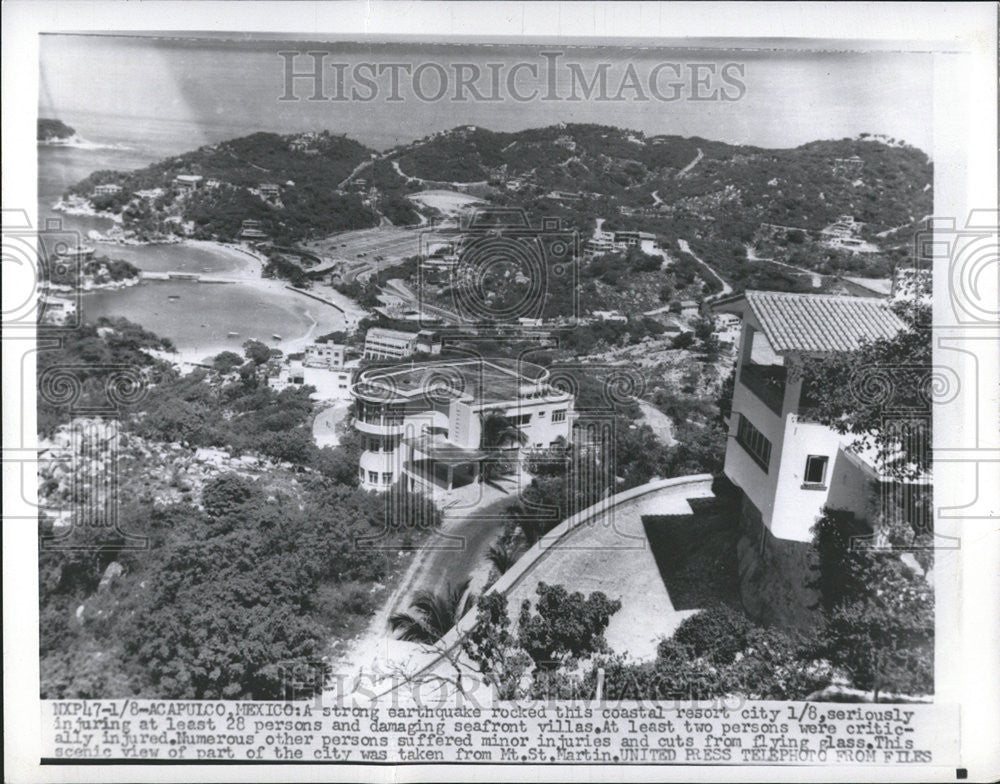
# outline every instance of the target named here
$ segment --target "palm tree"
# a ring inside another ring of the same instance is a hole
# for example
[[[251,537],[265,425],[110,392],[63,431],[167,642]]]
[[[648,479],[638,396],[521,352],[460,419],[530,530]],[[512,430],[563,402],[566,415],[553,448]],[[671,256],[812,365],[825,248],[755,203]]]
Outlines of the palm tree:
[[[512,567],[518,557],[518,547],[514,542],[506,541],[500,541],[493,544],[489,549],[486,557],[501,576]]]
[[[518,526],[528,547],[532,546],[538,542],[544,532],[541,524],[537,517],[529,513],[522,504],[517,503],[512,505],[508,508],[507,514]]]
[[[500,409],[492,409],[483,415],[481,434],[481,449],[502,449],[526,444],[527,436],[516,425],[512,424],[507,416]]]
[[[437,593],[427,590],[419,590],[414,596],[411,606],[416,613],[396,613],[390,617],[389,622],[394,632],[399,632],[398,639],[431,644],[441,639],[474,604],[474,598],[471,594],[463,599],[470,582],[468,578],[455,586],[448,582],[443,593]]]
[[[494,476],[504,472],[501,468],[503,464],[503,453],[510,448],[525,445],[527,441],[527,436],[520,428],[515,425],[498,409],[493,409],[483,415],[481,427],[481,449],[489,454],[483,459],[481,474],[484,481],[488,480]]]

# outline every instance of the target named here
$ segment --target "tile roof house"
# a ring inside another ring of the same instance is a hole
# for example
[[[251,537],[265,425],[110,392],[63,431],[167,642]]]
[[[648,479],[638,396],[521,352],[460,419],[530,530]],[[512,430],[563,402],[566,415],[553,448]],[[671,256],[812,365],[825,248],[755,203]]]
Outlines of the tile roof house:
[[[713,311],[739,314],[742,323],[728,445],[724,473],[745,492],[767,531],[780,538],[809,542],[812,523],[826,504],[848,509],[864,517],[871,479],[877,481],[881,473],[852,450],[848,456],[840,453],[855,439],[849,434],[843,434],[810,419],[803,409],[801,377],[791,370],[805,358],[852,350],[867,341],[891,338],[905,326],[884,298],[820,294],[803,294],[769,291],[749,291],[714,302]],[[859,469],[863,476],[847,469],[849,463]]]
[[[905,325],[883,298],[758,291],[748,291],[713,302],[713,311],[740,315],[741,329],[726,453],[723,472],[741,492],[740,531],[745,544],[741,558],[741,587],[760,586],[779,573],[785,587],[769,600],[770,610],[755,613],[764,620],[791,615],[788,597],[797,596],[802,616],[811,602],[807,595],[806,552],[812,539],[811,529],[824,507],[847,509],[863,520],[869,517],[869,505],[887,479],[872,457],[854,449],[855,435],[841,433],[809,418],[807,401],[802,401],[802,376],[793,370],[803,359],[856,349],[862,342],[894,337]],[[744,605],[753,613],[754,600],[744,597]],[[785,609],[773,609],[784,601]]]
[[[775,352],[794,351],[812,353],[823,353],[854,350],[861,341],[892,337],[903,327],[903,323],[884,300],[870,297],[807,294],[761,291],[746,291],[742,297]],[[730,312],[719,301],[714,309],[720,312]]]

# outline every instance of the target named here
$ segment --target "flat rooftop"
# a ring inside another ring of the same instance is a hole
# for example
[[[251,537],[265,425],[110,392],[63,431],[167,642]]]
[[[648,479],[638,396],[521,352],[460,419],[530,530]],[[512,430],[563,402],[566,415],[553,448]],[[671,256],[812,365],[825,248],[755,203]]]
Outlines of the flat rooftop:
[[[412,363],[367,369],[360,374],[355,389],[358,395],[385,401],[393,399],[404,401],[415,399],[425,394],[435,397],[468,397],[477,402],[498,403],[517,399],[522,386],[543,382],[549,373],[543,367],[522,361],[502,358],[481,359],[471,358],[458,360],[443,360],[421,363]]]

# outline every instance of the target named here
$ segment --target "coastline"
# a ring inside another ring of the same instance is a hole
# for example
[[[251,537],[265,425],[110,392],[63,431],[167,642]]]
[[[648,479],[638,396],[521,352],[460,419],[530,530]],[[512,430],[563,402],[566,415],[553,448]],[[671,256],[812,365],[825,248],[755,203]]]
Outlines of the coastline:
[[[318,336],[335,331],[347,330],[367,313],[356,302],[329,287],[309,292],[336,304],[328,305],[290,287],[287,281],[277,278],[262,278],[261,274],[267,260],[264,255],[244,245],[211,240],[183,239],[177,246],[181,252],[184,246],[191,247],[239,262],[238,268],[212,274],[213,278],[265,295],[278,308],[305,318],[309,323],[304,332],[275,341],[264,341],[269,347],[278,349],[287,354],[300,352]],[[225,351],[242,352],[243,339],[237,343],[212,340],[195,347],[179,348],[176,353],[163,356],[169,361],[187,365],[203,365],[207,359]],[[172,337],[168,332],[164,332],[163,337]]]
[[[61,212],[68,215],[88,217],[109,220],[119,226],[123,225],[123,219],[120,214],[96,210],[86,198],[71,196],[67,198],[59,198],[55,203],[51,205],[51,209],[56,212]]]

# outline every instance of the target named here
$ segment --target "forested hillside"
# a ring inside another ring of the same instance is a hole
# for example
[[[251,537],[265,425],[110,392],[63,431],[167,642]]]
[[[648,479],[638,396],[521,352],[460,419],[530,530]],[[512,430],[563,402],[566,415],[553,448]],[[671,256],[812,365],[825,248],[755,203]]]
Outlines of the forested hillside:
[[[67,195],[87,199],[95,209],[121,214],[126,227],[148,236],[160,233],[187,233],[197,237],[232,240],[238,237],[244,220],[258,221],[264,231],[277,241],[290,241],[346,229],[362,228],[377,224],[377,215],[363,204],[361,194],[341,192],[337,187],[359,164],[369,158],[371,151],[354,140],[326,133],[285,136],[269,133],[256,133],[169,158],[133,172],[97,171],[72,187]],[[202,177],[194,188],[185,188],[174,179],[180,175]],[[93,189],[102,183],[120,185],[118,193],[96,195]]]

